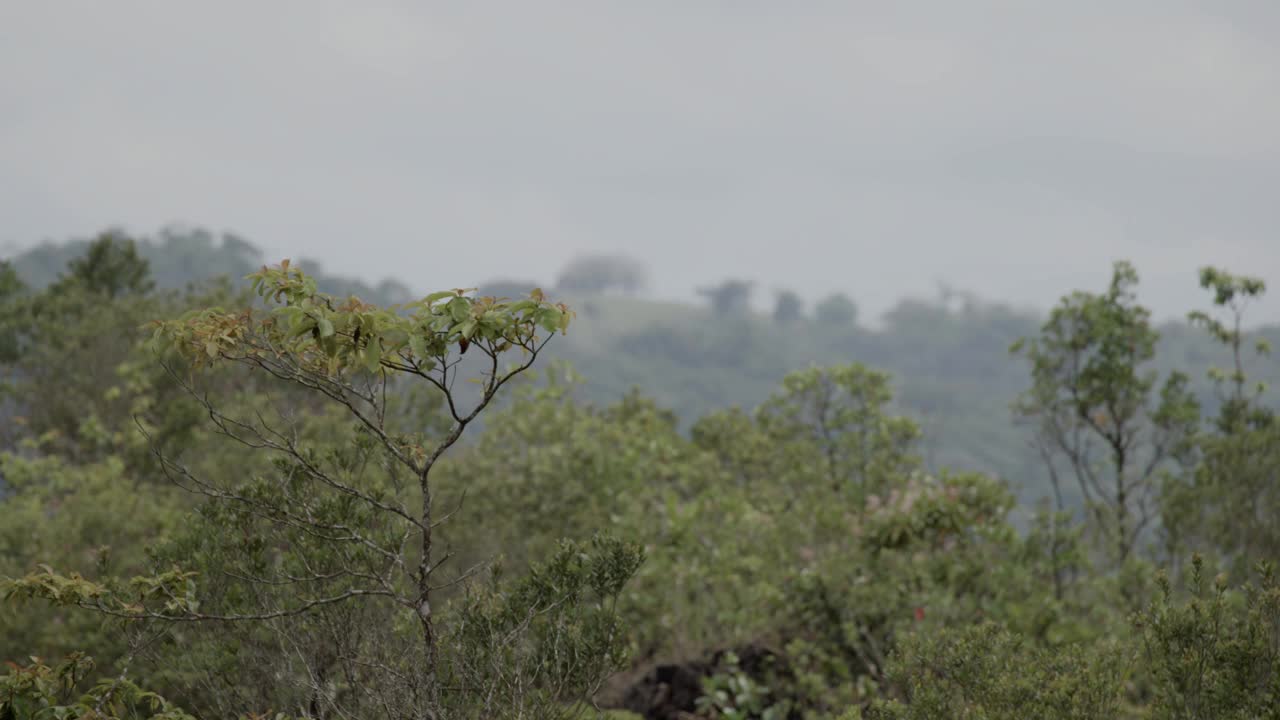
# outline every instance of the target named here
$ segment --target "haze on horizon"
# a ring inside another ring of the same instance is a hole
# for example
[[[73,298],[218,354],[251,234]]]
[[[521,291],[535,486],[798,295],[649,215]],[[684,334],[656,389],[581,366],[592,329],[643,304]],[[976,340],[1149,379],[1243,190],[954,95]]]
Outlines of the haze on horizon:
[[[1280,3],[1262,0],[1025,3],[1009,2],[661,2],[430,3],[8,3],[0,12],[0,243],[11,248],[87,235],[111,225],[146,234],[174,222],[236,232],[278,256],[314,256],[330,270],[374,280],[392,275],[420,291],[503,277],[549,282],[575,254],[624,252],[649,264],[655,296],[693,299],[693,289],[734,276],[754,280],[761,302],[783,287],[810,298],[845,291],[873,318],[905,295],[934,296],[939,281],[990,299],[1044,309],[1072,288],[1102,288],[1114,259],[1131,259],[1143,277],[1142,297],[1163,319],[1202,305],[1194,271],[1209,262],[1270,280],[1274,292],[1250,319],[1280,322]]]

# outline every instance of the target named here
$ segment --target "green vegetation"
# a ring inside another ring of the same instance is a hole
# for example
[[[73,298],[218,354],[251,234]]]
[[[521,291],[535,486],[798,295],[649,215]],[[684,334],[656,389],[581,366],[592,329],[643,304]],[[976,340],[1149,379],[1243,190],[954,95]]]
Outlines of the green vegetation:
[[[1266,292],[1263,281],[1207,267],[1199,280],[1210,295],[1185,323],[1156,327],[1137,298],[1138,271],[1120,262],[1107,288],[1071,293],[1044,319],[977,302],[900,304],[878,331],[859,326],[853,301],[834,295],[807,313],[794,293],[765,316],[750,312],[748,284],[733,280],[707,289],[707,310],[634,299],[644,275],[624,258],[582,259],[562,279],[563,305],[538,290],[498,297],[454,289],[414,298],[315,275],[289,262],[261,267],[247,243],[192,231],[142,243],[115,232],[69,248],[48,246],[0,267],[3,449],[0,453],[0,718],[752,718],[818,720],[866,718],[1280,718],[1280,426],[1265,382],[1277,373],[1266,331],[1247,330],[1247,301]],[[167,274],[191,259],[232,279]]]

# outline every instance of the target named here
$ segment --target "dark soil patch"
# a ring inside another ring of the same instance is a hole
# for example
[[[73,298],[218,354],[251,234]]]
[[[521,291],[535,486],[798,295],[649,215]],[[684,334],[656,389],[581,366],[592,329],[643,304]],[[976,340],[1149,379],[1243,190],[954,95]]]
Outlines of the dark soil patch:
[[[599,699],[603,707],[628,710],[650,720],[689,720],[696,717],[696,701],[704,694],[703,681],[716,673],[725,671],[729,649],[722,649],[700,659],[669,663],[646,663],[615,677]],[[738,659],[738,670],[760,683],[776,688],[778,679],[790,679],[791,674],[782,655],[762,645],[751,644],[731,649]],[[793,712],[795,719],[800,717],[798,712]]]

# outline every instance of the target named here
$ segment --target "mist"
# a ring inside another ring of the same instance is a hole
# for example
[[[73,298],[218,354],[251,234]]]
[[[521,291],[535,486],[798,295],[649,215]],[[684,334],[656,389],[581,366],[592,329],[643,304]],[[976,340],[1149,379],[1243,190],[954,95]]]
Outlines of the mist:
[[[760,304],[784,287],[811,301],[835,290],[852,296],[870,321],[904,296],[933,297],[939,282],[1017,306],[1044,309],[1070,288],[1101,288],[1115,259],[1131,259],[1142,273],[1142,298],[1160,318],[1183,316],[1198,300],[1194,271],[1209,263],[1270,278],[1280,270],[1275,189],[1280,183],[1280,7],[1268,2],[934,2],[905,3],[515,3],[444,5],[420,3],[10,4],[0,11],[0,205],[0,239],[10,250],[117,226],[144,233],[176,221],[234,231],[278,256],[314,256],[332,270],[374,281],[391,276],[420,291],[507,276],[550,284],[563,264],[583,253],[626,253],[649,265],[655,297],[694,301],[695,288],[731,277],[752,280]],[[1253,321],[1280,321],[1280,295],[1250,310]]]

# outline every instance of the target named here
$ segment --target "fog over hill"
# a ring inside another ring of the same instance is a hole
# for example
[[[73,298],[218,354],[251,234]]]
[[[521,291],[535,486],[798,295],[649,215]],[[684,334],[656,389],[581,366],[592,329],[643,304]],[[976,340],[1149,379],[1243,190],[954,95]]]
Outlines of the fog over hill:
[[[1007,352],[1013,342],[1036,334],[1044,314],[943,286],[927,297],[897,301],[878,321],[868,321],[855,300],[839,311],[803,301],[784,317],[771,304],[781,297],[749,283],[706,277],[699,300],[663,301],[644,295],[645,267],[624,256],[595,256],[566,264],[550,282],[525,276],[478,282],[480,292],[518,298],[540,284],[555,298],[567,300],[579,315],[571,333],[552,344],[545,358],[564,360],[582,377],[579,398],[602,405],[614,403],[634,389],[675,412],[684,431],[706,414],[732,407],[755,409],[770,396],[787,373],[807,367],[857,362],[889,373],[901,409],[925,429],[922,454],[929,468],[958,467],[993,473],[1009,481],[1027,504],[1047,494],[1047,479],[1023,429],[1015,424],[1009,406],[1030,382],[1026,363]],[[226,276],[234,281],[270,261],[256,245],[235,235],[172,227],[140,238],[138,245],[160,287],[178,289],[203,280]],[[1210,297],[1187,277],[1179,290],[1184,319],[1165,322],[1155,368],[1186,371],[1200,400],[1211,410],[1219,403],[1208,379],[1209,368],[1228,366],[1231,357],[1202,330],[1186,324],[1185,313],[1210,306]],[[57,278],[88,245],[81,241],[45,244],[14,256],[13,265],[27,285],[39,288]],[[302,258],[323,289],[341,296],[353,294],[378,303],[400,303],[413,297],[413,289],[392,280],[365,282]],[[1249,356],[1246,368],[1253,379],[1280,386],[1280,362]],[[1270,323],[1249,334],[1280,346],[1280,326]],[[1102,283],[1091,287],[1058,289],[1060,297],[1075,289],[1102,292]],[[1261,325],[1252,306],[1245,317],[1250,326]],[[1147,287],[1139,285],[1139,300],[1147,302]]]
[[[447,7],[395,1],[341,5],[219,3],[195,9],[127,2],[77,7],[16,4],[0,10],[0,90],[9,101],[0,126],[0,242],[20,247],[118,224],[140,233],[177,220],[233,229],[265,247],[270,257],[306,256],[371,283],[391,275],[417,291],[503,276],[550,278],[568,258],[583,252],[628,252],[652,266],[656,297],[688,300],[707,278],[743,277],[765,290],[790,287],[809,300],[836,290],[854,295],[870,322],[904,296],[931,297],[939,280],[989,298],[1045,309],[1064,289],[1100,285],[1114,259],[1131,258],[1144,272],[1144,295],[1161,318],[1181,316],[1196,267],[1211,262],[1274,277],[1280,269],[1276,188],[1280,182],[1280,8],[1269,2],[930,2],[884,5],[819,2],[788,10],[760,3],[606,5],[574,2]],[[1279,295],[1255,308],[1258,319],[1280,320]]]

